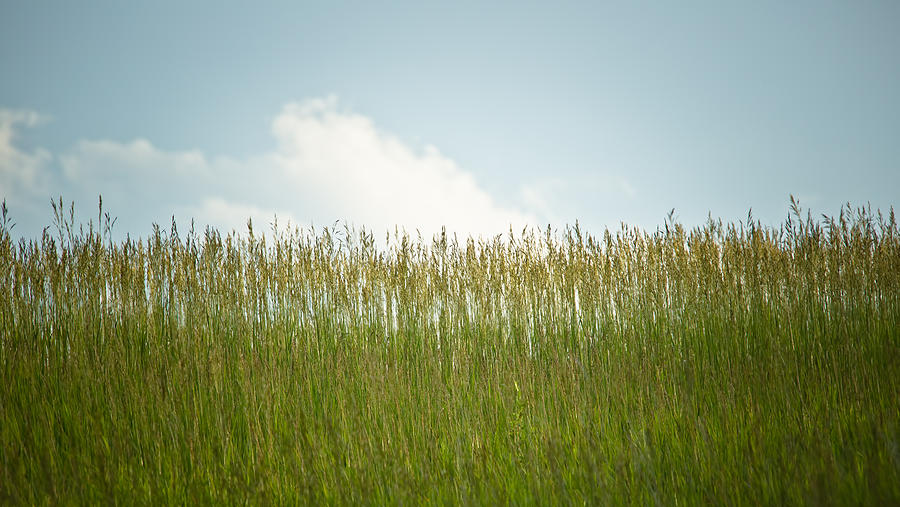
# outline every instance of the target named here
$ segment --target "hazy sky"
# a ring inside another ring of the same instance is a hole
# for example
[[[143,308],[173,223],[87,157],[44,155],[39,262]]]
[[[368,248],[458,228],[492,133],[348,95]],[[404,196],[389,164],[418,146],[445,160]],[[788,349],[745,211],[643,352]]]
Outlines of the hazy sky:
[[[0,196],[6,199],[20,234],[36,234],[51,220],[50,196],[63,196],[87,216],[95,214],[98,193],[118,220],[117,230],[145,236],[153,222],[167,224],[172,217],[238,228],[248,215],[267,222],[274,216],[322,225],[344,218],[382,231],[394,224],[431,231],[443,223],[460,231],[497,232],[526,223],[563,225],[577,220],[594,231],[624,222],[654,229],[673,207],[683,223],[698,224],[711,214],[729,221],[746,217],[749,208],[766,223],[777,223],[787,215],[789,193],[816,212],[834,214],[845,201],[886,209],[900,201],[900,2],[591,2],[577,3],[419,2],[380,4],[373,2],[93,2],[0,1]]]

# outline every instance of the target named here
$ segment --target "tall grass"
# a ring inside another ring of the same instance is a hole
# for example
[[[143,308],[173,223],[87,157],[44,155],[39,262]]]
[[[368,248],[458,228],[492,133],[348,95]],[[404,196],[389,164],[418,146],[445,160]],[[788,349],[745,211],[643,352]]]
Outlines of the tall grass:
[[[13,242],[5,207],[0,235],[0,500],[4,503],[435,503],[647,504],[900,503],[900,231],[893,216],[847,206],[836,219],[815,220],[796,206],[783,226],[774,229],[753,221],[727,225],[714,221],[690,231],[670,219],[654,233],[625,228],[593,237],[580,229],[526,231],[484,241],[440,235],[429,242],[396,232],[385,247],[368,232],[342,228],[271,230],[263,236],[251,227],[242,235],[155,228],[146,239],[113,241],[103,209],[96,224],[78,228],[62,201],[54,202],[55,224],[38,240]]]

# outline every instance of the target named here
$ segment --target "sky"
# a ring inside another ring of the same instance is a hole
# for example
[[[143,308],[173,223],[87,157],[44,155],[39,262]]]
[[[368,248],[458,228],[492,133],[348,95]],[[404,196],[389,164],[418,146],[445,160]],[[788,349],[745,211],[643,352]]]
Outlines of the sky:
[[[0,192],[20,236],[37,237],[52,221],[51,198],[73,202],[82,221],[95,217],[100,194],[119,235],[146,236],[154,223],[209,224],[224,230],[245,230],[246,220],[322,226],[344,221],[380,232],[398,227],[430,234],[444,226],[464,234],[494,234],[527,226],[559,228],[576,221],[595,234],[627,224],[655,231],[670,211],[686,226],[703,224],[709,217],[745,221],[749,211],[765,224],[778,224],[788,216],[790,194],[815,213],[836,214],[844,203],[884,209],[900,204],[900,5],[895,1],[616,2],[320,2],[90,1],[0,0]]]

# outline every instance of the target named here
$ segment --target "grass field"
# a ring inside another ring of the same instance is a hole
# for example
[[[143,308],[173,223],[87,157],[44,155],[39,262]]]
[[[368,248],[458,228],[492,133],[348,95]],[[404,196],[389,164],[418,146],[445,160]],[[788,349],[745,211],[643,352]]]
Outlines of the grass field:
[[[669,219],[654,233],[625,228],[593,236],[576,227],[560,231],[527,231],[489,240],[391,236],[388,246],[368,233],[344,229],[246,231],[239,235],[155,228],[144,240],[113,241],[102,209],[97,223],[77,229],[62,201],[54,204],[56,221],[39,240],[13,242],[5,211],[0,240],[0,503],[249,503],[626,504],[900,504],[900,231],[893,215],[846,207],[839,217],[814,219],[795,207],[781,228],[715,222],[689,231]]]

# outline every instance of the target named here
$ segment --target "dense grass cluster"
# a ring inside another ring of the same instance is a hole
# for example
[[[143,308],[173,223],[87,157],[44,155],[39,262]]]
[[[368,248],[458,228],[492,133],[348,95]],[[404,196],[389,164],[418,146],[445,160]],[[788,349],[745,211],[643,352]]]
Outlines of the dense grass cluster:
[[[369,503],[663,503],[897,503],[900,499],[900,236],[894,216],[847,208],[836,219],[815,220],[796,209],[781,228],[714,222],[689,231],[670,220],[654,233],[626,228],[594,238],[577,228],[526,232],[485,240],[438,237],[429,242],[394,233],[385,248],[369,233],[337,228],[233,234],[154,229],[148,239],[112,241],[107,222],[77,230],[60,202],[55,205],[56,223],[40,240],[13,242],[5,212],[0,238],[0,503],[148,503],[262,502]]]

